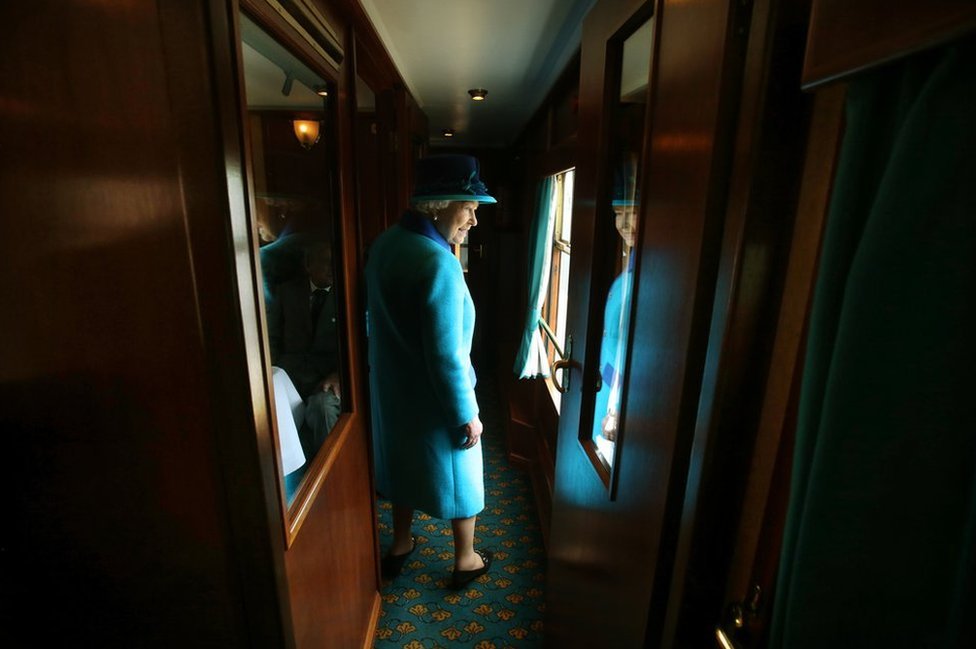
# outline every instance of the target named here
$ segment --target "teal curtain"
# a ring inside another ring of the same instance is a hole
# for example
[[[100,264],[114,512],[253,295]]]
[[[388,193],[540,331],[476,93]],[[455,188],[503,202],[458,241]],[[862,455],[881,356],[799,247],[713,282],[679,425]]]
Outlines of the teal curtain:
[[[789,510],[773,613],[770,647],[778,649],[900,647],[915,648],[976,646],[976,380],[976,40],[971,38],[940,50],[919,54],[853,81],[849,88],[845,133],[827,223],[812,313],[801,395]]]
[[[553,209],[553,196],[554,178],[547,177],[542,180],[538,189],[535,214],[530,227],[528,239],[528,272],[527,309],[520,348],[515,362],[514,371],[519,378],[549,377],[549,369],[539,325],[542,307],[547,293],[550,272],[553,230],[554,226]]]

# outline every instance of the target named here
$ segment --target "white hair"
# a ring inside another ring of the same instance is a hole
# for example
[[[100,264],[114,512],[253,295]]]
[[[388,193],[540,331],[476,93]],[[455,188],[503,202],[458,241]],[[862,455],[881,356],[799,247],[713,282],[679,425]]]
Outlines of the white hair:
[[[442,210],[448,207],[453,202],[448,200],[423,200],[413,203],[413,209],[417,211],[431,216],[435,216]]]

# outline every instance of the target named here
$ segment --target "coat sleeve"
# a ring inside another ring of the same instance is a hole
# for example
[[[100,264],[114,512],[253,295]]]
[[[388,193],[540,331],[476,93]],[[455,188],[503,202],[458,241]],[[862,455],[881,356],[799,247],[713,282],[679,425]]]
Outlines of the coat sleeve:
[[[449,419],[449,425],[459,427],[471,421],[479,413],[470,372],[471,365],[464,330],[464,301],[466,289],[460,267],[437,261],[429,267],[423,304],[422,323],[423,351],[427,372],[436,395]]]

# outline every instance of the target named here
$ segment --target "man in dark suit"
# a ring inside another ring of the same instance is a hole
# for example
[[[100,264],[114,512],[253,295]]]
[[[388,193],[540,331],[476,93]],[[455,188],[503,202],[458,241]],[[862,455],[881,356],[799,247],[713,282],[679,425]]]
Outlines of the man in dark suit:
[[[304,422],[295,422],[301,427],[300,434],[306,457],[312,459],[339,417],[341,393],[338,375],[338,344],[331,244],[324,241],[316,241],[305,247],[304,260],[305,274],[280,284],[274,291],[268,304],[268,329],[272,364],[286,371],[305,403]]]

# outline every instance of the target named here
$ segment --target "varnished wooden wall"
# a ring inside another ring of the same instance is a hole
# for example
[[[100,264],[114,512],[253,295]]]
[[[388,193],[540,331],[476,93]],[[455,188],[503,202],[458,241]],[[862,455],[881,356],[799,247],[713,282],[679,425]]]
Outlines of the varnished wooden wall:
[[[6,509],[2,543],[4,606],[3,633],[7,646],[288,646],[290,619],[284,588],[280,515],[266,498],[271,472],[269,440],[256,434],[255,422],[268,414],[254,411],[234,267],[245,250],[231,226],[243,206],[228,196],[227,173],[239,164],[239,122],[214,97],[226,93],[231,14],[225,3],[174,3],[143,0],[129,3],[58,2],[4,3],[0,12],[0,195],[2,199],[0,346],[0,420]]]
[[[509,460],[529,471],[544,537],[547,542],[551,515],[558,414],[543,379],[518,380],[512,368],[519,349],[527,304],[527,237],[532,221],[536,217],[537,187],[543,177],[574,167],[576,163],[579,79],[580,63],[578,54],[572,58],[547,96],[507,153],[510,189],[505,217],[495,225],[495,245],[507,261],[499,265],[496,284],[497,289],[495,340],[497,352],[496,370],[504,404],[507,408],[506,441]]]

